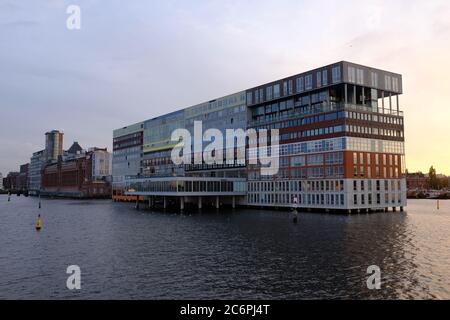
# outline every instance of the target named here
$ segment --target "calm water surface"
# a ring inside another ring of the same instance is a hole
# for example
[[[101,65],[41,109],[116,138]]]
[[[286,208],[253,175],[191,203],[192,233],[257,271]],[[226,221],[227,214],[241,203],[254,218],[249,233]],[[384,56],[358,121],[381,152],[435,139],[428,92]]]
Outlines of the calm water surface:
[[[184,215],[134,210],[132,204],[113,203],[109,201],[42,200],[42,209],[38,211],[38,199],[12,196],[9,203],[6,196],[0,196],[0,299],[239,299],[337,299],[450,298],[450,202],[441,201],[440,211],[436,209],[436,201],[410,200],[407,212],[366,214],[352,216],[308,213],[301,214],[299,225],[294,225],[286,212],[249,210],[227,211],[204,210],[202,214],[196,213]],[[66,267],[73,264],[79,265],[82,272],[82,290],[75,292],[66,289]],[[382,271],[382,289],[375,291],[366,289],[366,270],[369,265],[378,265]],[[43,230],[36,233],[34,226],[38,212],[42,214]]]

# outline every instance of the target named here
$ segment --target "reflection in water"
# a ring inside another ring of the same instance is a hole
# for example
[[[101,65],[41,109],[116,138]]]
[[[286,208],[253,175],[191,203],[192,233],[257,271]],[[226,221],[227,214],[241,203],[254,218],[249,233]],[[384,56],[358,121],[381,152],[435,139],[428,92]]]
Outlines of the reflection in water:
[[[47,298],[188,299],[341,299],[450,298],[450,202],[441,203],[441,210],[436,211],[434,201],[409,201],[408,213],[395,213],[363,214],[354,216],[304,213],[299,215],[299,224],[293,224],[286,212],[247,210],[184,214],[136,212],[131,204],[121,204],[105,201],[43,200],[41,210],[43,229],[39,234],[33,228],[38,211],[37,199],[20,197],[8,202],[0,195],[0,212],[2,219],[0,226],[0,298]],[[82,275],[82,291],[73,292],[66,289],[66,267],[72,264],[80,265]],[[366,269],[371,265],[380,266],[382,274],[382,290],[368,290],[366,284]]]
[[[389,213],[370,216],[371,223],[367,226],[367,219],[365,215],[353,217],[351,222],[347,226],[345,243],[347,244],[345,254],[354,264],[352,279],[356,282],[364,276],[367,266],[376,265],[380,267],[382,274],[382,290],[367,291],[367,284],[359,282],[358,288],[352,292],[351,298],[356,298],[360,297],[393,299],[397,298],[434,297],[429,294],[427,285],[419,281],[417,273],[418,266],[414,263],[416,251],[411,247],[414,236],[413,231],[408,229],[408,213]]]

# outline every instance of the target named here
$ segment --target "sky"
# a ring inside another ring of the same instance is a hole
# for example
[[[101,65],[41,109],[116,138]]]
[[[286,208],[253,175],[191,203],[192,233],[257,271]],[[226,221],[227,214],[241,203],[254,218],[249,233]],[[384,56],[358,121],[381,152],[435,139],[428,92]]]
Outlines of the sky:
[[[137,122],[284,77],[343,60],[384,69],[402,74],[404,93],[400,98],[401,108],[405,113],[406,162],[409,171],[426,171],[433,164],[439,173],[450,174],[450,58],[450,0],[347,1],[301,0],[256,1],[212,0],[199,1],[97,0],[70,1],[62,0],[0,0],[0,172],[17,171],[20,164],[29,162],[32,153],[44,148],[45,132],[54,129],[64,130],[65,150],[76,140],[85,148],[95,146],[112,148],[112,130]],[[71,3],[81,7],[81,30],[70,30],[66,28],[67,8]]]

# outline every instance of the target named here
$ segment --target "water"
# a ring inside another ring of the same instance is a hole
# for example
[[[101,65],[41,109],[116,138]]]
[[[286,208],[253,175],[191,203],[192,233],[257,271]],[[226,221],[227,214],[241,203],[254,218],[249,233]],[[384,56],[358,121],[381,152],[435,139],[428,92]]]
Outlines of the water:
[[[247,210],[196,213],[189,215],[135,211],[132,204],[107,201],[42,200],[42,209],[38,211],[38,199],[12,196],[10,203],[5,195],[0,197],[0,299],[284,299],[309,299],[324,298],[339,299],[450,298],[450,202],[441,201],[441,209],[436,211],[436,201],[410,200],[407,212],[364,214],[354,216],[306,213],[301,214],[299,224],[294,225],[286,212]],[[79,265],[82,273],[82,290],[70,292],[66,287],[66,267],[73,264]],[[366,284],[368,265],[378,265],[382,271],[382,290],[368,290]],[[42,214],[43,230],[37,233],[34,226],[38,212]]]

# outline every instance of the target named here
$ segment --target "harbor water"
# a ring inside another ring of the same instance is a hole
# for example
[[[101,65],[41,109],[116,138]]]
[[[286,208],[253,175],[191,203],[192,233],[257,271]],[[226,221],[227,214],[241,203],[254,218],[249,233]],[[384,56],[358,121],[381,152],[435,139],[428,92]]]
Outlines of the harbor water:
[[[342,215],[299,212],[298,223],[294,224],[289,212],[242,209],[205,209],[181,215],[177,211],[155,212],[144,210],[136,211],[132,203],[115,203],[109,200],[60,200],[42,199],[42,209],[38,208],[38,198],[12,196],[9,203],[6,195],[0,195],[0,299],[411,299],[450,299],[450,201],[440,201],[439,211],[435,200],[409,200],[406,212],[394,212],[352,215]],[[65,284],[69,275],[66,271],[69,265],[78,265],[81,271],[81,290],[69,290]],[[367,268],[372,265],[380,266],[381,274],[381,290],[370,290],[367,286]],[[35,228],[37,215],[41,215],[42,228],[39,232]]]

